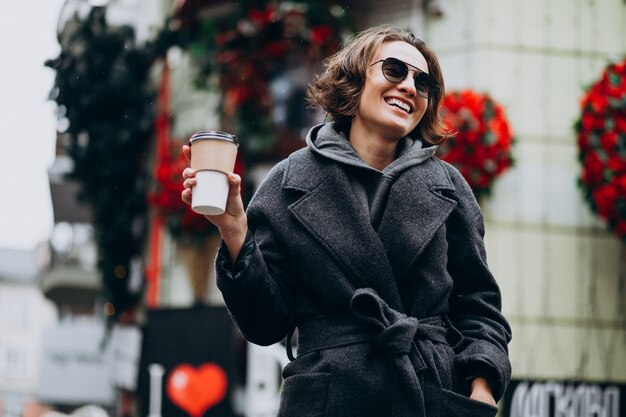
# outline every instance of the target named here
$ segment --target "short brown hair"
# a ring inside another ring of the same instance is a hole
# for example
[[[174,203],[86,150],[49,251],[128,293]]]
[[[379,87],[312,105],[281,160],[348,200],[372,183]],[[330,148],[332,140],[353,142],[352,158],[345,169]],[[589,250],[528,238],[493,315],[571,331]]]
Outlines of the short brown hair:
[[[438,111],[439,105],[445,94],[444,84],[442,74],[438,60],[434,53],[422,40],[415,37],[412,33],[393,26],[376,26],[351,36],[340,50],[325,61],[326,69],[324,73],[316,78],[309,86],[307,93],[307,100],[311,105],[320,107],[331,116],[334,121],[342,128],[349,127],[352,119],[357,110],[368,67],[375,54],[383,43],[394,41],[403,41],[415,47],[424,57],[428,65],[429,74],[439,83],[440,87],[439,93],[431,97],[428,101],[428,106],[422,119],[410,135],[419,135],[423,140],[433,144],[441,142],[448,136]]]

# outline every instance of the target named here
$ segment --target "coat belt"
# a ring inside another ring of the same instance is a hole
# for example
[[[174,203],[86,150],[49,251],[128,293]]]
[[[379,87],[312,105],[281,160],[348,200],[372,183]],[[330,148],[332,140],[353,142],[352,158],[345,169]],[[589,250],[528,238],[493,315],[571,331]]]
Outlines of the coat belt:
[[[323,316],[311,319],[298,326],[298,356],[309,352],[339,347],[358,343],[369,342],[382,355],[387,356],[397,371],[392,403],[392,415],[402,417],[407,416],[425,416],[424,388],[416,373],[436,366],[430,362],[432,355],[425,352],[430,347],[424,342],[428,340],[447,344],[445,322],[441,316],[419,319],[408,316],[388,306],[372,288],[363,288],[355,291],[350,304],[351,314]],[[433,370],[435,389],[441,389],[436,370]]]

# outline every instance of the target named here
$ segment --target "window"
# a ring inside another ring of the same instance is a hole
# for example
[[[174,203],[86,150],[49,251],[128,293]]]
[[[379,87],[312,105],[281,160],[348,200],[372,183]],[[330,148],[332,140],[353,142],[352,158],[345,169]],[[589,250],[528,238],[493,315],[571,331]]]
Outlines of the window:
[[[25,379],[28,375],[28,352],[24,349],[13,346],[9,346],[6,351],[6,362],[5,375],[7,379]]]

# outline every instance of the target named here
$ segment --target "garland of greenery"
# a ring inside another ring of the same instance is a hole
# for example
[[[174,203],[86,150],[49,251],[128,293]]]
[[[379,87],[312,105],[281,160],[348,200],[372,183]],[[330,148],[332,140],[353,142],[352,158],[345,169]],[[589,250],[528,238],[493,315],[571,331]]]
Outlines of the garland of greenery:
[[[57,58],[47,61],[46,65],[56,70],[54,99],[70,125],[64,133],[68,155],[74,160],[74,171],[69,175],[81,184],[79,198],[91,205],[99,257],[98,266],[101,273],[105,300],[105,314],[113,319],[138,302],[142,289],[129,286],[131,273],[141,273],[133,259],[141,259],[146,229],[147,206],[145,199],[147,179],[145,162],[149,149],[152,130],[154,93],[147,87],[147,71],[150,61],[148,52],[134,46],[134,31],[128,27],[112,28],[106,25],[104,8],[94,7],[84,21],[75,17],[71,25],[65,25],[72,32],[63,34],[68,41]]]

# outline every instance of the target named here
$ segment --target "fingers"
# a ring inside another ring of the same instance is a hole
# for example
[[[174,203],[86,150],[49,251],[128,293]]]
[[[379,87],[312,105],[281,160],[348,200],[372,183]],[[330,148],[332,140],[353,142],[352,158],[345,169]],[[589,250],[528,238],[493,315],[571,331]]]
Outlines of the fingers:
[[[192,187],[196,185],[196,173],[191,167],[187,167],[182,171],[182,176],[184,179],[183,185],[185,188],[181,193],[181,200],[187,204],[191,205],[192,195]],[[182,151],[184,155],[189,163],[191,159],[191,148],[187,145],[182,145]]]
[[[187,204],[191,205],[192,199],[192,192],[191,188],[187,188],[181,192],[181,199]]]
[[[233,173],[229,173],[228,175],[227,173],[228,178],[229,188],[229,196],[231,197],[235,197],[240,195],[241,183],[241,177],[238,175]]]
[[[188,162],[192,161],[191,160],[191,147],[188,145],[183,145],[182,147],[182,151]]]
[[[241,178],[238,174],[232,173],[228,173],[227,175],[229,184],[232,185],[240,185],[241,183]]]
[[[194,177],[190,177],[186,179],[185,179],[183,183],[183,185],[185,189],[189,189],[193,187],[197,184],[197,179]]]
[[[192,178],[195,178],[196,174],[196,171],[189,167],[187,167],[183,170],[182,175],[184,179]]]
[[[197,173],[189,167],[188,167],[183,170],[182,175],[184,179],[183,183],[184,189],[181,193],[181,198],[186,204],[191,204],[192,194],[192,187],[196,185],[197,181],[195,177]]]

